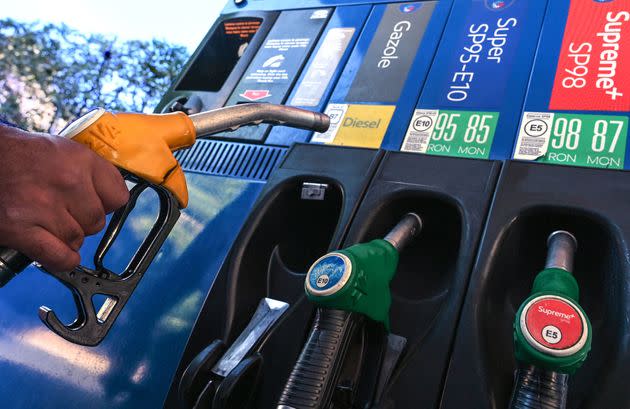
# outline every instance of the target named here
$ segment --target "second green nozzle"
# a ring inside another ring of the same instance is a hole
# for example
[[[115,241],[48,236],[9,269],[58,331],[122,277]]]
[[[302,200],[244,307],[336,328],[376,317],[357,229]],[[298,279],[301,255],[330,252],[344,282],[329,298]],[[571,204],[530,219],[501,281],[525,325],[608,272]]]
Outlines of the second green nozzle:
[[[391,299],[389,284],[395,273],[398,264],[399,252],[418,234],[422,227],[422,221],[416,213],[407,213],[384,238],[351,246],[345,249],[329,253],[317,260],[308,271],[305,283],[305,290],[308,298],[318,306],[362,313],[373,320],[383,322],[389,330],[389,310]]]

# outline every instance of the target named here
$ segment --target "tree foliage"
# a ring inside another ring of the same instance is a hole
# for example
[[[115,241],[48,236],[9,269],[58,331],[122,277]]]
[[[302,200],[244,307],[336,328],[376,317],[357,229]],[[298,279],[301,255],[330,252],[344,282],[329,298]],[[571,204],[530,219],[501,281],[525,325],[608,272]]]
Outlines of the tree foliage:
[[[146,41],[123,41],[102,35],[81,33],[64,25],[25,23],[5,19],[0,21],[0,115],[10,122],[29,130],[49,132],[58,132],[69,121],[98,106],[117,111],[151,112],[176,76],[188,57],[186,48],[158,40]]]

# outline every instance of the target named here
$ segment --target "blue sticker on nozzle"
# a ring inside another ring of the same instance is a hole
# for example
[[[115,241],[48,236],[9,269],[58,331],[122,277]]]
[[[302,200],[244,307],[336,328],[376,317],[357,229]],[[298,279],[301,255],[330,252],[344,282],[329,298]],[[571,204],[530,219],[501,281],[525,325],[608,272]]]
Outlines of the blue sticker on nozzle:
[[[310,293],[317,295],[329,295],[334,293],[344,285],[351,271],[351,267],[349,261],[346,257],[340,254],[329,254],[319,259],[310,269],[307,278],[307,288]]]

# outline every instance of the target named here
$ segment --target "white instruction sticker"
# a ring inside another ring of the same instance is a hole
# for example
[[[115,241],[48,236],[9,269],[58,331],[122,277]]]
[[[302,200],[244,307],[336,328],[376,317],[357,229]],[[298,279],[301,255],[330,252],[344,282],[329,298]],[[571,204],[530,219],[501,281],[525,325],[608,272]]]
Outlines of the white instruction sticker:
[[[318,51],[307,71],[289,105],[314,107],[318,105],[336,70],[355,32],[355,28],[334,28],[329,30]]]
[[[402,146],[401,151],[422,153],[426,153],[428,148],[438,115],[439,115],[439,110],[416,109],[414,115],[406,133]]]
[[[335,138],[345,115],[348,109],[348,104],[329,104],[324,113],[330,117],[330,126],[328,130],[324,133],[315,133],[310,142],[321,143],[328,143],[332,142]]]
[[[329,14],[329,10],[327,9],[320,9],[314,11],[311,16],[310,19],[323,19],[327,18]]]
[[[554,113],[544,112],[524,112],[522,119],[515,151],[514,152],[514,159],[531,160],[535,160],[546,155],[552,131],[552,126],[554,117]]]

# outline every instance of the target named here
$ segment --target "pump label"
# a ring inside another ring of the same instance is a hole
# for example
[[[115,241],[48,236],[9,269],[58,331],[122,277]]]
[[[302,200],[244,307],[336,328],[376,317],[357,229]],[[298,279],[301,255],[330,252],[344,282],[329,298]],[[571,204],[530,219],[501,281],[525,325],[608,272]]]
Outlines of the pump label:
[[[320,295],[324,296],[333,294],[345,285],[351,273],[351,264],[349,259],[345,255],[338,253],[333,253],[324,256],[315,262],[308,273],[306,282],[309,293],[316,295]]]
[[[480,112],[418,109],[416,110],[403,142],[402,151],[425,153],[436,155],[486,159],[489,157],[499,116],[499,112]]]
[[[581,312],[569,301],[559,297],[551,296],[543,296],[531,301],[523,312],[525,325],[524,332],[529,340],[533,340],[537,344],[551,350],[562,351],[571,349],[575,347],[581,348],[580,342],[584,339],[585,342],[585,324]]]
[[[260,95],[265,95],[264,102],[274,103],[278,104],[283,102],[286,95],[297,76],[303,64],[325,24],[326,18],[330,13],[330,9],[320,9],[318,10],[295,10],[282,12],[230,98],[227,105],[234,105],[240,102],[261,100]],[[312,18],[315,13],[319,13],[320,18]],[[236,131],[240,134],[248,131]]]
[[[623,169],[624,165],[628,126],[628,117],[622,116],[585,115],[537,112],[525,112],[522,119],[519,135],[514,154],[514,159],[531,160],[544,163],[600,168]]]
[[[630,77],[624,69],[630,65],[630,6],[630,0],[617,0],[613,1],[571,1],[549,107],[550,110],[617,111],[630,111]]]
[[[399,98],[421,42],[437,3],[433,1],[412,3],[396,3],[387,5],[385,11],[359,69],[347,94],[346,101],[353,102],[372,102],[395,103]]]
[[[544,4],[531,5],[527,0],[512,3],[509,7],[496,8],[489,10],[478,2],[471,2],[467,11],[467,17],[464,24],[457,28],[457,33],[447,33],[450,43],[447,51],[443,51],[436,60],[438,69],[432,72],[431,81],[427,83],[426,97],[445,107],[484,108],[500,108],[506,93],[513,87],[514,63],[518,61],[517,70],[524,70],[520,61],[516,57],[520,46],[522,33],[535,24],[528,19],[529,8],[544,8]]]
[[[336,145],[375,148],[379,148],[380,146],[396,107],[388,105],[366,105],[330,104],[326,110],[326,114],[331,117],[331,124],[327,132],[321,134],[317,134],[312,138],[312,142],[329,143]]]
[[[316,143],[331,143],[334,139],[344,118],[349,106],[348,104],[329,104],[324,113],[330,117],[330,124],[329,128],[326,132],[322,133],[314,133],[311,142]]]
[[[437,155],[479,159],[505,159],[511,155],[526,88],[546,7],[547,1],[516,0],[508,1],[474,0],[461,0],[453,8],[416,108],[416,113],[408,127],[401,150]],[[433,123],[430,129],[425,129],[430,119]]]

